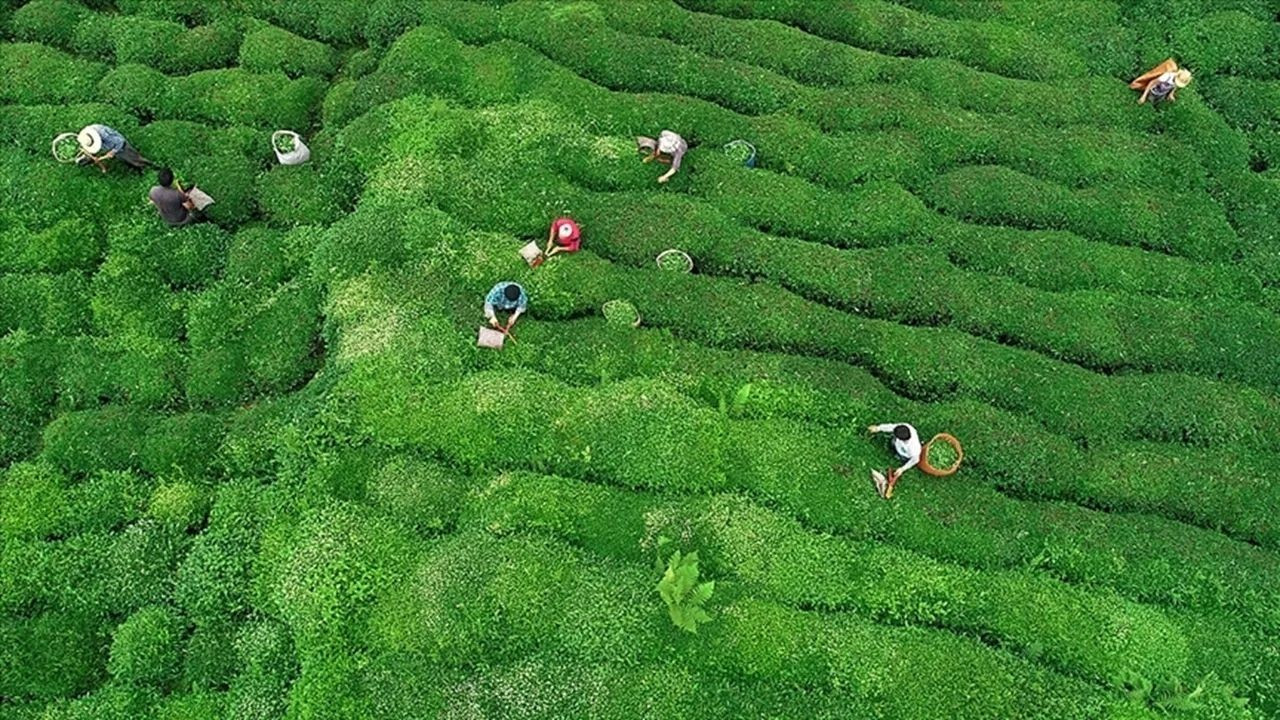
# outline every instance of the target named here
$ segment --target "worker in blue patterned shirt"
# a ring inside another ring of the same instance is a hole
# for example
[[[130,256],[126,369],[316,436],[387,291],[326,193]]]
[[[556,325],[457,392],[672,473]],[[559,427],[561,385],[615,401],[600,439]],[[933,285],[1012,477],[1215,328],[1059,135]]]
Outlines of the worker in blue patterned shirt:
[[[500,282],[491,289],[486,297],[484,305],[484,313],[491,326],[508,330],[512,328],[518,318],[527,308],[528,298],[524,290],[519,284],[512,282]],[[498,311],[511,313],[505,327],[500,324],[496,315]]]
[[[152,163],[137,152],[117,130],[103,124],[92,124],[83,128],[76,137],[83,155],[82,162],[94,162],[104,174],[108,170],[103,162],[114,157],[135,168],[144,168]]]

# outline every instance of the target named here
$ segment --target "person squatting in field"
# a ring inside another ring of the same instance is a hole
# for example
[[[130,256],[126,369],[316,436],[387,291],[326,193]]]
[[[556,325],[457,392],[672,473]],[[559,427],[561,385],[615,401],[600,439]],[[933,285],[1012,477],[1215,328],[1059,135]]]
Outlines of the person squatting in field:
[[[650,153],[642,161],[646,163],[656,160],[663,163],[668,163],[672,166],[668,171],[658,178],[659,183],[666,183],[679,169],[683,155],[688,151],[688,144],[680,135],[668,130],[662,130],[657,140],[639,135],[636,140],[639,151]]]
[[[549,258],[558,253],[568,253],[577,252],[581,245],[581,232],[579,226],[571,219],[564,216],[555,220],[551,225],[545,251],[545,257]]]
[[[1137,103],[1142,104],[1150,99],[1153,105],[1166,100],[1171,102],[1176,100],[1176,90],[1188,86],[1192,79],[1192,74],[1184,68],[1180,70],[1175,61],[1170,58],[1140,76],[1130,83],[1130,88],[1143,91]]]
[[[894,451],[905,463],[896,470],[890,470],[887,478],[877,471],[872,471],[878,493],[885,499],[891,498],[894,486],[903,473],[919,464],[923,450],[919,435],[915,427],[906,423],[892,423],[868,426],[868,433],[892,433]]]
[[[519,284],[512,282],[500,282],[493,287],[486,296],[484,307],[484,313],[490,325],[494,327],[509,330],[513,327],[518,318],[527,309],[528,297],[524,290]],[[501,325],[497,318],[497,311],[511,313],[505,326]]]

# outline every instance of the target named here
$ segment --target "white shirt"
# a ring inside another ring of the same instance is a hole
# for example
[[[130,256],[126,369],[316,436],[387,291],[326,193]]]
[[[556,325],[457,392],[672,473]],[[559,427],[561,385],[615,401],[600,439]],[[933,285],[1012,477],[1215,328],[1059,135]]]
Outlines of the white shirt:
[[[673,155],[678,151],[682,149],[681,147],[684,143],[682,137],[672,131],[662,130],[658,139],[658,150],[667,155]]]
[[[909,437],[905,440],[901,440],[894,436],[893,445],[895,451],[902,460],[907,462],[898,472],[902,472],[916,465],[920,460],[923,450],[917,430],[911,425],[907,423],[890,423],[878,425],[874,429],[879,432],[893,433],[894,429],[900,425],[905,426],[909,431]]]

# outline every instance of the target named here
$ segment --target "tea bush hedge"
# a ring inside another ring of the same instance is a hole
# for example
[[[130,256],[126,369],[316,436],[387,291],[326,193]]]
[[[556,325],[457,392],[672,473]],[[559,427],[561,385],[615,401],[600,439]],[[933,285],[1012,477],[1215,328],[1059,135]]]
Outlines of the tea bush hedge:
[[[1275,178],[1275,8],[1264,0],[1038,4],[912,0],[825,5],[789,0],[485,1],[326,3],[30,0],[0,6],[0,439],[0,719],[582,717],[1046,718],[1255,720],[1280,714],[1278,551],[1274,313],[1280,311],[1280,188]],[[145,199],[156,170],[53,163],[49,139],[98,121],[119,129],[140,153],[216,198],[201,223],[167,229]],[[908,472],[890,502],[876,496],[867,473],[895,462],[888,440],[864,427],[897,420],[962,439],[966,462],[949,479]],[[716,583],[697,634],[673,626],[655,586],[673,550],[699,553],[701,578]],[[501,279],[523,284],[531,304],[500,353],[475,347],[483,294]],[[1196,73],[1175,104],[1138,105],[1127,80],[1170,55]],[[582,226],[584,249],[529,268],[516,252],[565,214]],[[691,146],[670,184],[636,155],[633,137],[677,130]],[[276,128],[298,131],[312,152],[304,166],[279,165],[269,137]],[[653,256],[673,246],[693,256],[691,274],[659,270]],[[637,307],[640,327],[620,327],[599,316],[612,299]],[[754,169],[722,150],[738,138],[757,147]]]

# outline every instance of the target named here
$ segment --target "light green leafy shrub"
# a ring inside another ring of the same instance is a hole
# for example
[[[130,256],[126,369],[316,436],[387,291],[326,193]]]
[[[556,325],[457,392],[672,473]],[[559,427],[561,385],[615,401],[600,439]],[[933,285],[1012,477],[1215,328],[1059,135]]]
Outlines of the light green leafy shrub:
[[[664,574],[656,588],[667,606],[671,620],[678,627],[688,632],[696,633],[700,624],[710,622],[712,618],[703,607],[711,598],[714,592],[715,580],[699,582],[698,555],[696,551],[683,556],[677,549],[668,560]]]
[[[80,59],[41,45],[29,43],[0,43],[0,73],[7,79],[0,91],[0,101],[18,104],[33,104],[87,102],[92,101],[94,86],[107,70],[101,64]]]
[[[325,44],[300,37],[286,30],[265,24],[252,27],[245,35],[239,50],[239,65],[247,70],[260,73],[281,72],[295,78],[305,75],[330,76],[336,71],[335,51]]]
[[[12,33],[18,40],[41,43],[65,49],[69,47],[75,26],[89,15],[89,11],[81,4],[70,0],[34,0],[16,9],[10,23]]]
[[[173,608],[166,606],[151,606],[136,611],[114,630],[108,667],[113,678],[122,683],[164,688],[176,678],[180,670],[180,658],[182,635],[182,620]]]

